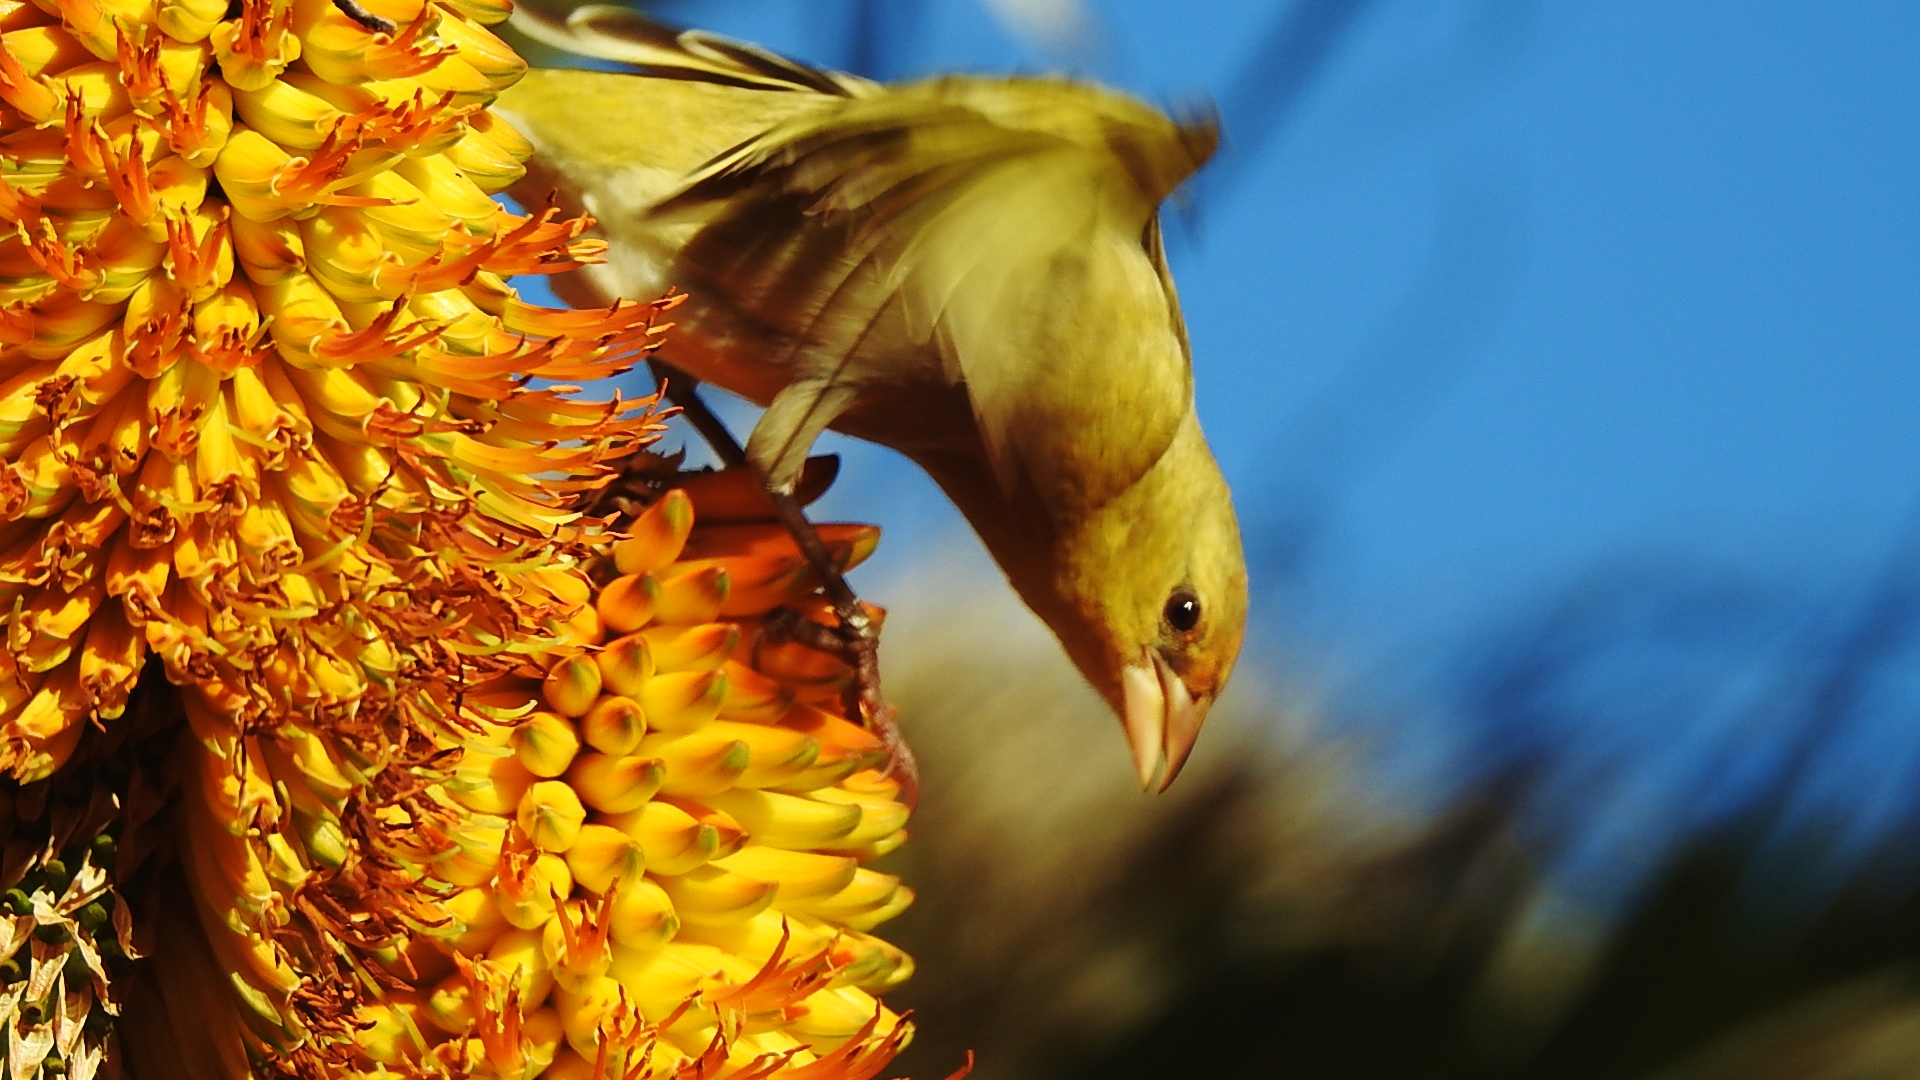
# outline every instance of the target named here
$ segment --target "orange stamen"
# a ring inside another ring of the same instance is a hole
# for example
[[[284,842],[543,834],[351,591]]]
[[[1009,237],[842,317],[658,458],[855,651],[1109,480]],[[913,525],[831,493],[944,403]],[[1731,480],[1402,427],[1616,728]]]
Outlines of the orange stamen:
[[[98,120],[85,116],[84,103],[79,93],[69,90],[66,96],[64,124],[68,160],[74,173],[90,177],[99,177],[106,172],[111,160],[111,152],[106,135]]]
[[[135,222],[144,226],[152,220],[158,208],[152,187],[148,165],[136,139],[129,144],[126,158],[122,159],[116,150],[108,143],[102,143],[102,152],[106,162],[105,179],[123,209]]]
[[[256,64],[264,64],[280,55],[280,38],[291,29],[291,5],[280,0],[242,0],[240,22],[233,46],[234,53],[252,60]]]
[[[163,35],[146,33],[143,25],[136,39],[123,31],[116,39],[116,53],[122,79],[136,112],[144,117],[153,117],[169,93],[160,62],[160,54]]]
[[[39,230],[19,230],[29,257],[50,277],[61,286],[83,295],[91,291],[103,279],[103,272],[90,250],[70,247],[60,240],[51,222],[42,218]]]
[[[227,244],[230,228],[229,213],[225,207],[220,207],[218,218],[207,231],[207,236],[195,242],[191,221],[181,217],[169,217],[165,223],[167,238],[167,269],[173,281],[185,292],[191,295],[204,286],[215,283],[220,254]]]
[[[170,146],[179,154],[190,156],[210,147],[212,143],[210,119],[213,107],[214,84],[208,81],[196,81],[185,101],[169,86],[163,86],[163,106],[166,118],[165,129]]]
[[[432,141],[454,130],[483,107],[478,105],[454,108],[455,93],[448,92],[430,104],[424,90],[417,90],[411,99],[396,105],[377,105],[350,118],[360,124],[365,139],[368,144],[401,149]]]
[[[14,107],[30,122],[36,125],[44,123],[59,114],[62,104],[60,98],[47,79],[31,77],[8,49],[0,49],[0,100]]]
[[[191,313],[182,296],[178,304],[155,311],[153,315],[139,325],[127,327],[127,364],[143,378],[154,378],[177,362],[187,351],[187,333],[191,326]]]
[[[375,45],[366,53],[369,67],[380,71],[385,78],[405,78],[425,73],[437,67],[449,56],[458,53],[456,48],[427,38],[427,32],[436,20],[433,5],[423,5],[420,13],[389,40],[382,40],[386,35],[375,35]]]
[[[343,332],[332,327],[322,330],[311,342],[309,350],[317,360],[330,366],[344,367],[382,358],[404,355],[416,348],[437,340],[445,331],[446,327],[427,327],[420,325],[396,332],[392,328],[406,308],[413,291],[410,287],[360,331]]]
[[[329,205],[360,206],[387,205],[390,200],[334,194],[329,189],[342,181],[353,156],[364,148],[365,140],[356,116],[350,116],[328,133],[322,145],[311,158],[293,157],[277,169],[269,185],[273,194],[289,203],[311,202]]]

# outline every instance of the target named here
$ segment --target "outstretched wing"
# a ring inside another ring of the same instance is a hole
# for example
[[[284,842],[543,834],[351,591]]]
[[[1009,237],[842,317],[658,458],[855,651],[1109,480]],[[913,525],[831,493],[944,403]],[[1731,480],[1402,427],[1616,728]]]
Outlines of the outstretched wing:
[[[1157,247],[1157,204],[1212,150],[1212,128],[1185,128],[1128,99],[1065,81],[955,78],[854,96],[789,120],[717,157],[655,211],[656,218],[703,223],[679,256],[689,291],[718,297],[792,344],[787,362],[809,385],[768,419],[792,430],[755,434],[764,455],[795,460],[832,414],[898,375],[913,350],[934,350],[949,379],[965,384],[997,474],[1009,489],[1025,481],[1066,497],[1055,506],[1102,501],[1157,461],[1189,405],[1190,381],[1178,311]]]

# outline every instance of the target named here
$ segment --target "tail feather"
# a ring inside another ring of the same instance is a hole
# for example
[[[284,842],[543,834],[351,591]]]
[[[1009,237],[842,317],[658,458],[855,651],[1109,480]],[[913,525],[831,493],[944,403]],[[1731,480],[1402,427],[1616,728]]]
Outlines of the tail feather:
[[[649,76],[708,82],[755,90],[802,90],[837,96],[855,96],[873,91],[874,84],[856,77],[812,68],[748,43],[697,30],[676,31],[625,7],[593,3],[563,12],[523,3],[514,12],[511,24],[529,37],[551,47],[586,57],[633,65]]]

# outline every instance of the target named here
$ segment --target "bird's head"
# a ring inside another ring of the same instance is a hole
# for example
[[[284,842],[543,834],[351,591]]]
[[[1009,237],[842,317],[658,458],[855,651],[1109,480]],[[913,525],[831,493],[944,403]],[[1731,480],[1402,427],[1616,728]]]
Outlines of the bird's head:
[[[1190,415],[1166,453],[1137,483],[1089,517],[1084,528],[1062,538],[1060,583],[1065,610],[1053,623],[1071,658],[1120,715],[1142,787],[1164,791],[1174,780],[1191,751],[1207,713],[1230,676],[1242,642],[1249,599],[1245,562],[1229,491],[1194,419]]]

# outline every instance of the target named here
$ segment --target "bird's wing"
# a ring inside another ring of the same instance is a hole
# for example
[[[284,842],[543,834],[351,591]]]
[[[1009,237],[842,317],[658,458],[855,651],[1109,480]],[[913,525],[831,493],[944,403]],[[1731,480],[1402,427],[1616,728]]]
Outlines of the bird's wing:
[[[624,8],[596,5],[567,9],[522,2],[512,15],[513,26],[539,42],[583,57],[636,66],[641,72],[534,68],[497,98],[494,108],[534,145],[536,153],[511,193],[528,206],[554,198],[566,213],[591,215],[612,247],[606,262],[556,279],[554,288],[572,303],[605,304],[615,296],[648,297],[677,282],[670,269],[675,253],[698,226],[692,221],[664,228],[646,217],[646,210],[719,154],[754,137],[789,117],[872,88],[862,80],[820,71],[743,43],[695,31],[677,32]]]
[[[585,57],[632,65],[648,76],[692,80],[757,90],[802,90],[839,96],[872,92],[876,84],[848,75],[812,68],[748,43],[697,30],[676,30],[653,21],[630,8],[603,4],[590,4],[560,11],[540,4],[525,3],[517,6],[511,24],[537,42]]]
[[[804,381],[764,421],[789,430],[757,434],[764,467],[798,459],[820,427],[856,398],[849,385],[886,383],[890,359],[876,343],[890,332],[905,332],[904,346],[935,347],[950,379],[965,383],[997,474],[1009,489],[1028,479],[1044,488],[1066,486],[1073,501],[1100,501],[1157,461],[1189,405],[1190,380],[1178,315],[1152,226],[1160,198],[1198,164],[1193,137],[1153,110],[1082,86],[1057,81],[948,79],[858,96],[788,121],[716,158],[654,212],[659,218],[690,217],[705,223],[680,254],[680,264],[739,312],[793,343],[789,362]],[[1166,347],[1101,347],[1112,335],[1136,331]],[[1115,394],[1130,408],[1113,424]],[[1077,463],[1090,454],[1100,465],[1090,472]]]

